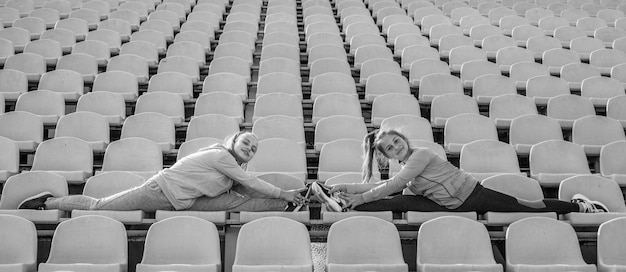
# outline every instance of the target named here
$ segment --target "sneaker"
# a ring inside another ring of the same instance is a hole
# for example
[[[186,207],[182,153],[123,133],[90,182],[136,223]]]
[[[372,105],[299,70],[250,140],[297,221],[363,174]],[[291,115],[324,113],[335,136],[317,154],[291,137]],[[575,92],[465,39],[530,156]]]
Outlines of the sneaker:
[[[579,203],[583,205],[585,214],[586,213],[604,213],[609,212],[609,210],[607,206],[600,202],[591,200],[585,196],[581,194],[575,194],[572,198],[572,202],[575,203]]]
[[[18,209],[24,209],[41,210],[45,210],[45,201],[49,198],[53,197],[52,193],[45,191],[47,192],[42,192],[32,196],[28,198],[23,201],[18,205]]]
[[[317,182],[313,182],[311,186],[314,195],[319,199],[321,203],[327,204],[326,206],[330,211],[339,212],[346,211],[342,206],[342,201],[337,195],[333,195],[329,193],[330,188]]]
[[[304,197],[307,202],[303,204],[297,205],[292,204],[294,203],[289,202],[286,208],[285,207],[285,211],[290,212],[296,212],[301,211],[304,207],[308,205],[308,199],[310,198],[311,192],[311,185],[309,184],[306,185],[307,190],[301,192],[300,194]]]

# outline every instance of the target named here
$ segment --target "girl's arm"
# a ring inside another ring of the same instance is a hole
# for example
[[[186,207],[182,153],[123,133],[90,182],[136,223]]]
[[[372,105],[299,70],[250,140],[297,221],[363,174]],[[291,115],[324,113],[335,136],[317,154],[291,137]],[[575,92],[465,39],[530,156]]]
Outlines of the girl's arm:
[[[216,169],[233,180],[248,188],[265,195],[275,198],[281,198],[281,194],[283,190],[271,184],[252,175],[241,168],[236,162],[234,158],[229,154],[225,155],[219,158],[215,165]]]

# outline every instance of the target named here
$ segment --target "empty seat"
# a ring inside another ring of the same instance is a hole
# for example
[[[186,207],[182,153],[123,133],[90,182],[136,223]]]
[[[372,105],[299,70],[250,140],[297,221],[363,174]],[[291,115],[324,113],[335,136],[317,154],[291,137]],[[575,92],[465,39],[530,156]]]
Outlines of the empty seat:
[[[280,93],[289,94],[297,97],[302,98],[302,88],[301,79],[299,75],[294,75],[293,73],[277,72],[272,73],[268,73],[263,75],[258,78],[256,95],[258,97],[262,95],[273,93]]]
[[[128,55],[119,55],[111,58],[107,66],[106,72],[115,71],[122,71],[130,73],[134,75],[138,83],[144,83],[148,82],[149,72],[149,68],[146,59],[140,56],[136,55],[126,54]]]
[[[500,65],[501,73],[505,74],[509,73],[513,64],[520,62],[534,62],[534,56],[533,52],[532,52],[527,49],[519,47],[513,46],[509,46],[511,47],[506,47],[498,50],[496,54],[496,64]]]
[[[314,144],[314,148],[316,151],[320,151],[324,144],[339,139],[351,139],[362,140],[367,133],[366,125],[362,117],[347,116],[341,115],[335,115],[322,118],[318,121],[315,127]]]
[[[224,139],[228,136],[233,134],[239,130],[239,124],[237,120],[231,117],[219,114],[206,114],[199,116],[193,116],[187,127],[186,136],[185,141],[190,141],[199,138],[208,137],[220,139]]]
[[[418,99],[421,104],[429,104],[432,102],[433,98],[439,95],[447,93],[457,93],[464,94],[462,83],[459,77],[453,76],[449,74],[432,74],[423,77],[420,81],[418,96]]]
[[[495,36],[490,36],[483,39],[481,47],[486,54],[489,60],[496,60],[497,51],[504,48],[513,46],[513,47],[517,46],[515,40],[511,37],[507,36],[493,35]]]
[[[29,33],[31,40],[35,40],[39,39],[41,35],[46,29],[46,23],[43,19],[35,17],[23,17],[14,21],[12,27],[26,29]]]
[[[48,39],[38,39],[40,40],[35,40],[28,43],[24,48],[24,52],[37,54],[43,56],[45,61],[48,66],[55,66],[58,60],[62,54],[62,48],[60,43],[54,40]]]
[[[83,184],[93,173],[93,152],[88,143],[83,140],[73,137],[55,137],[55,138],[44,141],[38,146],[35,154],[31,171],[45,171],[58,174],[64,177],[69,184]]]
[[[11,269],[15,271],[35,271],[37,264],[37,231],[33,222],[15,215],[0,215],[0,224],[2,231],[0,231],[0,237],[4,242],[2,247],[0,247],[0,251],[3,257],[3,261],[0,265],[0,269],[7,270]]]
[[[521,172],[516,152],[512,146],[506,143],[495,140],[477,140],[466,144],[461,148],[460,156],[459,167],[480,181],[499,174],[514,174],[524,176],[527,174]]]
[[[317,179],[324,181],[335,176],[345,173],[361,173],[361,163],[360,159],[363,155],[361,144],[362,140],[350,139],[338,139],[325,144],[320,151]]]
[[[560,123],[561,127],[567,129],[572,127],[575,120],[585,116],[595,115],[595,109],[592,102],[587,98],[571,94],[567,94],[550,98],[547,105],[546,115],[555,119]]]
[[[186,56],[170,56],[160,60],[158,66],[157,73],[170,72],[179,72],[185,74],[190,77],[193,83],[197,83],[200,79],[200,68],[198,62],[194,59],[190,57]]]
[[[502,95],[509,95],[517,94],[517,90],[516,85],[514,80],[508,77],[503,76],[500,74],[486,74],[478,76],[474,79],[472,87],[472,95],[478,104],[479,105],[489,105],[495,97]]]
[[[175,140],[175,128],[174,123],[171,118],[163,114],[155,112],[145,112],[141,113],[137,113],[126,118],[122,127],[121,135],[121,139],[139,137],[151,140],[157,143],[165,153],[169,152],[174,148]]]
[[[65,105],[65,101],[62,95],[56,92],[45,90],[35,90],[37,91],[32,91],[22,94],[18,99],[15,106],[15,111],[25,111],[33,113],[39,117],[45,125],[55,125],[60,117],[64,115],[66,110]]]
[[[159,54],[164,54],[166,51],[167,42],[165,36],[162,32],[156,30],[150,29],[144,29],[132,33],[131,35],[130,42],[137,41],[146,41],[151,43],[155,45]]]
[[[136,76],[129,72],[116,70],[114,71],[109,71],[98,74],[95,79],[93,85],[92,92],[110,92],[118,94],[122,96],[125,101],[135,101],[137,98],[139,93],[138,88],[138,81]]]
[[[532,146],[546,140],[563,140],[563,133],[557,120],[544,115],[534,114],[520,116],[512,120],[509,131],[509,144],[511,144],[519,155],[529,155]]]
[[[110,141],[110,133],[109,124],[105,116],[94,112],[84,111],[78,111],[76,112],[67,114],[61,117],[58,122],[55,131],[55,137],[73,137],[81,139],[87,142],[94,152],[103,152]]]
[[[312,256],[308,231],[305,225],[292,219],[277,217],[266,217],[244,224],[241,229],[238,236],[234,262],[233,271],[251,271],[254,269],[265,269],[276,268],[291,270],[313,270]]]
[[[495,123],[497,128],[501,128],[508,129],[514,118],[528,114],[539,114],[536,106],[532,99],[528,97],[516,94],[505,94],[493,98],[489,107],[489,116]]]
[[[163,18],[159,19],[153,18],[155,19],[148,20],[140,24],[140,30],[155,30],[161,33],[165,39],[165,41],[169,42],[173,41],[174,35],[174,31],[175,27],[173,25],[179,23],[177,19],[174,23],[174,18],[170,18],[171,21],[165,20]],[[166,12],[165,10],[161,12]],[[157,17],[155,13],[155,17]],[[177,15],[171,16],[173,17]]]
[[[626,30],[620,29],[621,28],[612,27],[606,26],[608,27],[601,27],[595,30],[593,36],[595,38],[603,41],[606,47],[611,47],[613,43],[616,39],[621,38],[626,36]]]
[[[526,95],[534,100],[536,105],[543,106],[547,105],[550,98],[562,95],[570,94],[570,90],[566,80],[557,77],[551,76],[539,76],[528,79],[526,87]]]
[[[11,69],[20,71],[26,74],[27,78],[29,82],[38,82],[42,74],[43,74],[47,71],[45,60],[43,56],[37,54],[31,53],[21,53],[8,57],[5,62],[4,69]]]
[[[604,108],[607,104],[609,99],[613,97],[620,96],[625,94],[623,85],[620,81],[616,79],[599,76],[595,76],[584,79],[581,84],[581,96],[590,99],[594,106]]]
[[[437,96],[433,99],[431,104],[430,121],[433,128],[443,128],[449,118],[459,114],[470,113],[479,114],[479,109],[475,99],[464,94],[454,93],[450,93]]]
[[[135,137],[128,137],[130,138],[121,139],[111,142],[107,147],[104,157],[101,171],[123,171],[135,173],[147,179],[151,177],[159,171],[163,169],[163,163],[162,150],[158,143],[145,138]]]
[[[468,61],[477,60],[482,60],[487,61],[487,57],[486,52],[481,49],[477,48],[473,46],[459,46],[450,50],[450,55],[448,61],[452,72],[457,72],[461,70],[462,64]]]
[[[82,75],[84,83],[93,83],[95,76],[99,73],[98,68],[98,60],[94,56],[82,53],[74,53],[62,56],[57,63],[56,69],[65,69],[74,71],[79,73]]]
[[[369,101],[374,101],[378,97],[382,95],[394,93],[395,94],[402,94],[411,95],[410,87],[407,78],[401,75],[394,73],[379,73],[373,75],[369,77],[367,83],[365,87],[365,99]]]
[[[84,85],[82,76],[77,72],[69,70],[58,69],[53,71],[47,72],[43,74],[39,82],[38,87],[39,90],[49,90],[61,94],[66,101],[77,101],[80,96],[84,93]]]
[[[531,149],[529,158],[530,164],[530,176],[539,181],[542,186],[547,187],[558,187],[562,180],[572,176],[583,174],[591,174],[583,147],[577,144],[571,142],[567,142],[563,140],[547,140],[534,145]]]
[[[65,29],[71,31],[74,35],[76,41],[80,41],[84,40],[86,36],[89,31],[89,26],[86,20],[79,18],[65,18],[58,21],[55,25],[54,29]]]
[[[626,52],[621,51],[616,49],[598,49],[590,53],[589,59],[589,63],[594,66],[598,68],[598,69],[602,75],[609,76],[612,68],[615,66],[626,62]]]
[[[541,60],[544,53],[549,50],[562,48],[561,41],[556,38],[547,36],[532,36],[527,41],[526,48],[535,54],[535,60]]]
[[[586,32],[582,29],[569,25],[571,26],[563,26],[555,29],[553,35],[553,36],[561,41],[561,44],[563,48],[569,48],[572,40],[578,38],[583,37],[587,37]]]
[[[409,72],[409,85],[415,87],[419,86],[421,79],[425,76],[432,74],[451,74],[450,69],[447,62],[436,59],[426,58],[413,61],[410,65]]]
[[[257,97],[254,107],[254,110],[252,118],[252,122],[255,122],[258,118],[271,115],[285,115],[302,119],[303,117],[303,113],[301,99],[297,96],[280,93],[271,93]]]
[[[5,101],[16,101],[19,96],[24,93],[28,91],[28,80],[27,75],[23,72],[18,70],[8,69],[0,70],[0,93],[3,97]]]
[[[602,203],[607,207],[609,212],[600,214],[598,213],[586,213],[574,212],[563,215],[564,219],[568,220],[569,224],[573,226],[597,226],[609,220],[623,216],[626,211],[626,206],[624,203],[624,198],[619,185],[614,180],[596,175],[578,175],[566,179],[562,181],[559,187],[559,199],[563,201],[571,201],[575,194],[582,194],[590,199],[598,201]]]
[[[301,143],[298,143],[290,139],[280,138],[269,138],[264,140],[259,141],[259,148],[254,160],[250,161],[248,164],[248,171],[258,174],[269,173],[281,173],[293,176],[303,181],[307,178],[307,164],[305,151]]]
[[[497,64],[490,62],[486,60],[473,60],[462,63],[460,67],[460,77],[463,83],[464,88],[472,88],[476,79],[481,76],[490,74],[500,76],[501,74],[499,67]],[[484,103],[484,100],[479,102]],[[495,78],[496,77],[490,77]]]
[[[572,63],[580,63],[581,61],[579,55],[575,52],[568,49],[558,48],[554,48],[544,52],[542,56],[542,64],[548,67],[548,70],[552,76],[553,75],[558,76],[563,66]]]
[[[97,40],[88,40],[86,41],[82,41],[75,44],[72,48],[71,52],[76,54],[77,53],[87,54],[92,56],[96,58],[99,67],[105,67],[109,60],[111,55],[108,45],[104,42]]]
[[[185,113],[184,102],[180,95],[174,93],[159,91],[155,92],[149,92],[142,95],[137,100],[135,108],[135,114],[147,112],[154,112],[163,114],[170,118],[174,125],[182,125],[185,119]]]
[[[375,126],[380,126],[383,119],[400,114],[406,114],[418,116],[421,116],[420,108],[418,100],[412,94],[390,93],[388,94],[380,95],[373,100],[372,104],[371,123]]]
[[[209,66],[209,76],[217,73],[226,72],[234,73],[242,76],[246,79],[246,83],[251,81],[251,72],[250,65],[247,60],[242,59],[237,57],[221,57],[219,58],[214,58],[211,62]]]
[[[502,265],[495,262],[490,242],[489,234],[485,226],[481,223],[469,219],[456,216],[445,216],[427,221],[421,225],[418,233],[417,254],[417,265],[421,271],[427,271],[430,267],[439,268],[443,267],[448,271],[461,271],[479,269],[482,271],[503,271]]]
[[[101,216],[92,215],[88,216],[80,217],[70,219],[59,224],[54,234],[50,251],[50,255],[46,262],[39,264],[39,271],[54,271],[68,269],[100,269],[103,271],[127,271],[128,255],[126,230],[123,224],[116,220]],[[93,242],[98,242],[99,247],[92,247],[86,246]]]
[[[589,61],[590,55],[593,51],[601,49],[605,49],[605,45],[603,44],[602,40],[590,37],[577,37],[579,38],[574,38],[570,41],[569,48],[573,51],[579,54],[581,61]]]
[[[476,140],[487,139],[498,140],[497,131],[496,127],[493,121],[487,117],[473,113],[465,113],[456,115],[448,119],[445,124],[444,131],[444,147],[449,154],[459,154],[464,144],[466,144]]]
[[[597,266],[599,271],[606,271],[615,268],[620,269],[626,266],[617,253],[622,251],[624,243],[623,243],[626,236],[624,233],[626,219],[613,219],[601,224],[598,230],[597,261]]]
[[[615,141],[622,141],[626,140],[626,136],[623,128],[619,121],[603,116],[592,115],[583,117],[582,117],[574,121],[572,129],[572,142],[581,145],[585,151],[586,154],[591,155],[600,155],[601,149],[603,146]]]
[[[328,243],[326,267],[327,271],[343,271],[351,268],[361,270],[375,269],[378,271],[408,271],[408,265],[404,263],[399,235],[396,228],[393,224],[382,219],[365,216],[356,216],[338,221],[332,224],[328,236]]]
[[[208,76],[204,78],[202,89],[203,94],[214,92],[226,92],[234,94],[239,96],[243,99],[246,99],[248,96],[248,86],[245,77],[234,73],[225,72],[221,73],[216,73]]]
[[[607,103],[606,114],[606,116],[617,120],[621,123],[623,127],[626,127],[626,108],[623,106],[626,101],[626,97],[619,95],[621,96],[614,97],[609,99]]]
[[[5,150],[0,157],[0,183],[4,183],[9,177],[19,173],[19,157],[20,155],[19,146],[17,142],[11,139],[1,136],[0,137],[0,146]]]
[[[295,117],[280,115],[272,115],[259,118],[252,124],[252,132],[257,136],[259,141],[274,138],[280,138],[289,139],[299,144],[304,148],[306,148],[303,120]]]
[[[182,271],[191,271],[195,269],[206,269],[214,271],[219,271],[221,264],[220,244],[218,231],[214,223],[199,218],[188,216],[180,216],[182,217],[169,218],[153,224],[148,231],[146,238],[146,245],[141,263],[137,264],[137,271],[155,271],[163,269],[174,269]],[[200,243],[201,248],[194,246],[189,246],[194,243]],[[186,230],[183,232],[177,232],[181,227]],[[168,258],[162,258],[165,254]]]
[[[35,151],[39,143],[43,142],[44,132],[44,127],[43,122],[40,117],[30,112],[20,111],[13,111],[0,114],[0,136],[8,138],[18,143],[18,147],[20,151],[30,152]]]
[[[440,54],[438,50],[429,46],[425,45],[421,45],[417,44],[418,45],[413,45],[405,47],[401,54],[401,65],[403,69],[410,69],[411,64],[415,61],[423,59],[431,59],[440,60]]]
[[[506,261],[507,271],[521,271],[528,268],[547,269],[553,269],[557,271],[568,271],[574,269],[580,271],[596,271],[595,265],[586,264],[582,257],[578,239],[573,227],[567,223],[548,218],[533,217],[520,220],[511,224],[507,230],[506,241]],[[545,260],[539,256],[552,256]]]
[[[200,137],[192,140],[186,141],[179,146],[176,159],[177,161],[188,155],[192,154],[198,151],[203,148],[208,147],[215,144],[221,144],[224,140],[210,137]]]

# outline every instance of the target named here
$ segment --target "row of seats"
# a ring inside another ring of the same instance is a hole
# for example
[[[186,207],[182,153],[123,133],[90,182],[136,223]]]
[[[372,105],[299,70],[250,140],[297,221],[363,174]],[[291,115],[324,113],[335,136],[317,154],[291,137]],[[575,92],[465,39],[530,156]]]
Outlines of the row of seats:
[[[510,225],[506,232],[506,255],[504,264],[496,263],[488,231],[482,224],[461,217],[448,216],[426,221],[419,228],[417,239],[417,271],[427,271],[431,267],[446,269],[480,269],[486,271],[520,271],[531,268],[540,269],[565,269],[581,271],[593,271],[626,267],[620,254],[626,241],[626,219],[622,218],[611,220],[601,225],[598,230],[597,265],[588,264],[583,260],[576,232],[570,225],[549,218],[533,217],[518,221]],[[34,223],[16,216],[2,215],[0,219],[0,235],[5,242],[0,250],[6,258],[1,267],[15,267],[22,271],[51,271],[74,269],[97,269],[101,271],[128,271],[127,235],[123,225],[119,222],[103,216],[81,216],[60,223],[54,233],[49,258],[44,262],[37,265],[37,235]],[[141,262],[137,264],[136,271],[160,271],[164,270],[189,271],[220,271],[222,266],[219,235],[216,226],[209,221],[187,216],[178,216],[161,221],[149,226]],[[375,269],[379,271],[409,271],[403,257],[399,232],[393,224],[373,217],[357,216],[333,223],[328,231],[325,271],[366,270]],[[313,271],[313,263],[309,234],[306,225],[290,219],[278,217],[266,217],[242,225],[237,238],[233,271],[255,271],[269,269],[279,269],[287,271]],[[546,255],[550,256],[550,260],[544,261]],[[98,247],[91,246],[97,241]]]
[[[598,225],[610,219],[623,217],[626,212],[626,205],[618,183],[614,180],[596,175],[580,173],[568,175],[558,185],[558,198],[564,201],[570,201],[575,194],[580,193],[604,203],[609,208],[610,213],[595,214],[577,213],[558,215],[554,212],[532,213],[490,212],[481,215],[474,212],[426,212],[410,211],[401,214],[400,220],[390,211],[366,212],[355,211],[333,212],[325,208],[323,203],[319,215],[306,208],[297,212],[280,212],[276,211],[231,213],[224,211],[172,211],[160,210],[152,214],[137,210],[131,211],[102,211],[74,210],[69,213],[58,210],[33,211],[16,209],[20,202],[27,197],[47,190],[56,196],[68,196],[68,185],[65,177],[52,171],[28,171],[13,176],[5,183],[0,201],[0,214],[17,215],[28,219],[37,224],[57,224],[67,219],[85,215],[105,215],[128,225],[142,225],[179,215],[190,215],[200,217],[220,225],[249,222],[253,220],[271,215],[278,215],[308,224],[315,222],[330,224],[345,218],[357,215],[367,215],[403,225],[418,225],[431,219],[445,215],[455,215],[478,221],[488,226],[497,227],[506,226],[518,220],[531,216],[539,216],[562,220],[574,226],[586,227]],[[534,200],[544,199],[543,189],[537,180],[518,173],[492,173],[480,182],[485,187],[523,199]],[[81,194],[96,198],[105,197],[142,184],[148,177],[127,171],[104,171],[88,179]],[[289,173],[255,173],[261,178],[283,189],[287,190],[303,188],[305,183],[301,178]],[[325,182],[329,185],[361,182],[360,173],[343,173],[328,178]],[[257,192],[239,191],[252,196],[258,196]]]

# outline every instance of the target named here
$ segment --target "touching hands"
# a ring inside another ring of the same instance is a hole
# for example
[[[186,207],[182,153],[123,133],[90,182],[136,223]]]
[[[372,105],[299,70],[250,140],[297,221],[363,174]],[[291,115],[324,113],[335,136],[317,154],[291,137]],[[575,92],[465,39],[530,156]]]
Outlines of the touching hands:
[[[365,203],[365,201],[362,194],[361,194],[342,193],[338,196],[347,203],[344,204],[344,207],[349,209],[353,209],[356,207]]]
[[[331,185],[331,189],[329,191],[330,195],[331,194],[338,192],[345,193],[347,192],[347,184],[338,184],[334,185]]]
[[[296,205],[302,205],[308,202],[308,198],[307,200],[301,193],[307,190],[307,188],[299,188],[301,189],[285,190],[281,190],[281,192],[279,198],[290,202],[295,204]]]

